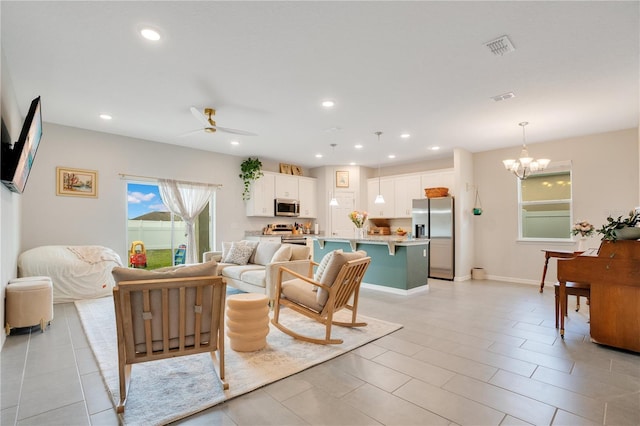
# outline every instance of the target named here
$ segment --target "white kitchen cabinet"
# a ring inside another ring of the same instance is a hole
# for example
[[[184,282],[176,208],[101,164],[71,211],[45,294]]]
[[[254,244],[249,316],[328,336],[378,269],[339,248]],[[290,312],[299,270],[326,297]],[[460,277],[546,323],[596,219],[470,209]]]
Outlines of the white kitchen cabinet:
[[[410,218],[412,215],[412,200],[422,198],[424,193],[421,184],[421,177],[418,175],[408,175],[406,176],[398,176],[394,178],[395,206],[395,215],[392,217],[401,218]]]
[[[314,178],[298,177],[298,188],[300,207],[300,218],[317,218],[317,180]]]
[[[251,184],[250,200],[245,201],[246,207],[246,216],[259,216],[274,217],[275,181],[275,174],[264,172],[265,174]]]
[[[376,218],[393,218],[395,215],[395,196],[394,179],[392,178],[386,177],[379,180],[377,178],[369,179],[367,182],[367,196],[369,217]],[[381,194],[385,200],[385,204],[375,204],[374,201],[380,189]]]
[[[449,194],[454,196],[454,182],[455,178],[453,170],[447,170],[443,171],[438,171],[421,174],[421,186],[423,189],[426,188],[445,187],[449,189]],[[421,197],[426,198],[423,190]]]
[[[290,175],[279,173],[275,173],[275,198],[291,199],[298,200],[299,198],[299,177],[294,175]]]

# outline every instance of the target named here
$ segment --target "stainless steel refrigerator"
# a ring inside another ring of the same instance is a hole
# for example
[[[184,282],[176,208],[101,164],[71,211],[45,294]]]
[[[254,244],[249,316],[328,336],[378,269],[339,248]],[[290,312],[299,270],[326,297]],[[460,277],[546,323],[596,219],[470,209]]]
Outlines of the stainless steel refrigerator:
[[[429,273],[427,277],[450,280],[454,279],[455,250],[454,237],[454,197],[448,197],[424,199],[414,199],[412,203],[412,231],[415,238],[429,238]]]

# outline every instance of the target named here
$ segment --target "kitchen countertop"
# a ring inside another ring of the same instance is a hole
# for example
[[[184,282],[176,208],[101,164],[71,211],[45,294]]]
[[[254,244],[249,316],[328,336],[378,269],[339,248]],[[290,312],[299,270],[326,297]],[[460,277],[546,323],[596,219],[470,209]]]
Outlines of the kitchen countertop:
[[[430,240],[425,238],[417,239],[405,236],[393,235],[367,235],[362,238],[353,238],[334,236],[324,236],[308,235],[317,241],[322,249],[325,241],[346,242],[350,244],[352,250],[356,251],[358,245],[366,244],[383,245],[387,245],[389,250],[389,255],[395,255],[395,246],[409,246],[428,245]]]

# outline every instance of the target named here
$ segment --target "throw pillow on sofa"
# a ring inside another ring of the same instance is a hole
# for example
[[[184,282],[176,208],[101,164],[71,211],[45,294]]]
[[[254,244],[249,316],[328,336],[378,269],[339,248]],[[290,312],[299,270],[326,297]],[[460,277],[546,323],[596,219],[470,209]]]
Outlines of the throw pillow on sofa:
[[[291,247],[286,245],[282,245],[273,255],[271,259],[270,263],[276,262],[280,262],[289,261],[291,257],[292,251]]]
[[[245,265],[248,263],[249,259],[253,253],[254,248],[241,242],[233,242],[230,249],[223,261],[225,263],[231,263],[239,265]]]
[[[281,243],[271,242],[260,242],[257,246],[251,263],[259,265],[265,265],[271,262],[271,260],[275,254],[281,246]]]
[[[252,247],[252,249],[255,249],[258,244],[258,242],[256,241],[242,240],[235,242],[227,242],[223,241],[222,243],[222,247],[221,262],[224,262],[224,260],[228,254],[230,249],[231,249],[232,244],[243,244]],[[253,263],[252,259],[250,256],[249,263]]]

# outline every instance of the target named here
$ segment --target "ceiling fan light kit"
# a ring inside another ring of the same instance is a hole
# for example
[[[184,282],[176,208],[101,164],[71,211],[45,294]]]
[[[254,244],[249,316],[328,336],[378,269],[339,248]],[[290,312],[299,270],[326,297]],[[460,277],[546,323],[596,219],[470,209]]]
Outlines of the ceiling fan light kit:
[[[258,136],[255,133],[242,130],[235,129],[218,126],[213,117],[216,113],[216,109],[208,107],[204,108],[204,114],[196,108],[192,106],[190,109],[192,113],[203,125],[204,126],[202,130],[207,133],[212,133],[221,132],[225,133],[241,135],[246,136]]]

